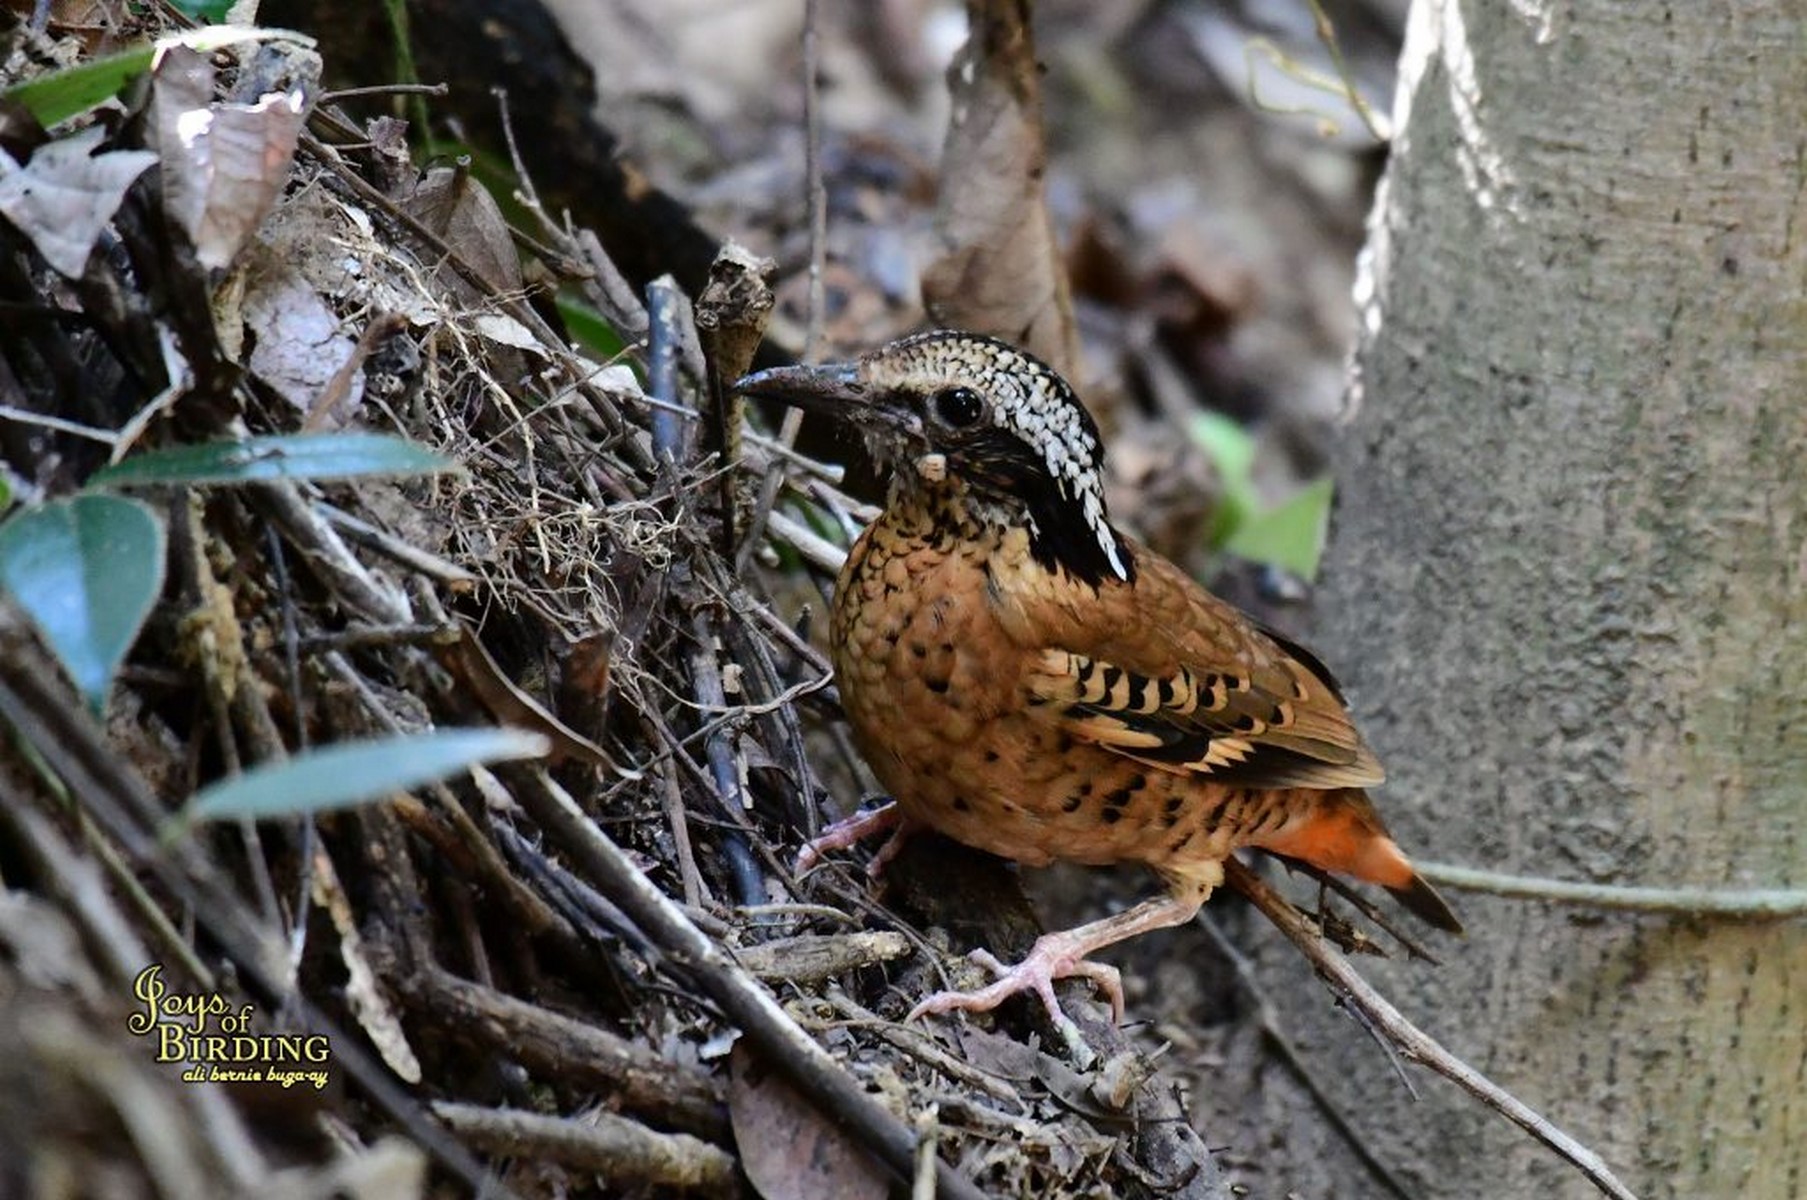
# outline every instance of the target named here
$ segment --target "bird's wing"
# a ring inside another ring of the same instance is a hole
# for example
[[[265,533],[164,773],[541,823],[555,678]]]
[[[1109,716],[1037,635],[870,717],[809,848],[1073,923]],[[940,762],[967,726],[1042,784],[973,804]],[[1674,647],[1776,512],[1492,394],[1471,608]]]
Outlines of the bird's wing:
[[[1163,769],[1204,774],[1220,781],[1258,787],[1366,787],[1382,782],[1385,771],[1353,725],[1335,681],[1312,653],[1264,629],[1209,593],[1160,556],[1144,551],[1137,555],[1137,578],[1133,584],[1106,584],[1084,621],[1056,617],[1043,623],[1040,657],[1026,678],[1031,711],[1071,735]]]

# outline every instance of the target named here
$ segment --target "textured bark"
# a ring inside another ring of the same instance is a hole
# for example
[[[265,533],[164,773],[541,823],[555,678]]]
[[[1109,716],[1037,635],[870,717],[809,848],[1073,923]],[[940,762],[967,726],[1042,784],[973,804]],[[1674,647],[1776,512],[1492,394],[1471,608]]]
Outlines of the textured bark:
[[[1404,845],[1419,856],[1520,873],[1632,886],[1807,887],[1807,27],[1794,0],[1736,6],[1417,4],[1408,41],[1393,158],[1374,213],[1358,362],[1360,404],[1348,439],[1319,634],[1392,778],[1377,797]],[[1383,964],[1368,974],[1445,1043],[1601,1152],[1640,1196],[1787,1198],[1807,1194],[1807,925],[1597,913],[1455,894],[1471,933],[1437,968]],[[1415,1197],[1568,1197],[1594,1194],[1563,1163],[1440,1082],[1414,1071],[1425,1100],[1412,1104],[1371,1042],[1332,1009],[1285,950],[1265,948],[1261,968],[1312,1066],[1368,1146]],[[1272,1193],[1342,1197],[1389,1194],[1273,1072],[1261,1090],[1266,1118],[1287,1123]]]

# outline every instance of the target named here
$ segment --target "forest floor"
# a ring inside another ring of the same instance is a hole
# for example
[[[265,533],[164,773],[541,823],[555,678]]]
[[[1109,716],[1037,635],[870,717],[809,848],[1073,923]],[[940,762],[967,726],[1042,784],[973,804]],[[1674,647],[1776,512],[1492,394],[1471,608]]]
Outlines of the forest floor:
[[[0,1195],[414,1195],[489,1179],[517,1195],[885,1196],[940,1156],[944,1194],[1226,1196],[1260,1182],[1260,1146],[1223,1143],[1239,1081],[1287,1061],[1236,944],[1252,914],[1228,896],[1199,925],[1122,947],[1129,1025],[1078,987],[1064,992],[1090,1050],[1067,1055],[1029,1004],[982,1019],[900,1024],[914,997],[967,969],[952,949],[1019,950],[1046,924],[1096,916],[1149,888],[1131,871],[1028,876],[942,842],[913,845],[876,887],[849,853],[800,878],[791,867],[800,842],[873,791],[842,730],[821,639],[833,569],[876,497],[855,446],[734,404],[724,385],[755,363],[844,357],[932,323],[1021,332],[1072,376],[1108,434],[1114,517],[1278,628],[1307,633],[1310,585],[1283,565],[1226,558],[1221,547],[1323,473],[1352,331],[1352,268],[1383,147],[1346,103],[1306,6],[1267,5],[1256,19],[1193,3],[1041,4],[1032,49],[1002,36],[1012,5],[975,5],[991,35],[968,50],[960,5],[825,6],[805,39],[798,4],[630,4],[542,49],[560,5],[418,5],[411,80],[375,7],[266,3],[262,20],[309,36],[219,39],[129,58],[187,23],[170,5],[15,0],[0,86],[58,80],[81,106],[41,122],[43,94],[11,93],[0,111],[0,298],[6,317],[0,436],[11,516],[146,513],[168,555],[99,690],[10,603],[0,609],[0,947]],[[198,791],[332,747],[493,725],[533,732],[544,757],[499,751],[440,782],[391,782],[386,803],[351,807],[302,791],[170,825]],[[1387,97],[1396,38],[1386,17],[1351,7],[1334,42],[1362,95]],[[128,558],[70,552],[67,609],[130,588]],[[325,1084],[270,1073],[266,1052],[327,1034]],[[440,457],[403,461],[332,435],[389,433]],[[290,1040],[214,1050],[181,1038],[200,1031]],[[318,461],[289,441],[219,451],[248,437],[326,437]],[[67,82],[125,52],[118,77]]]

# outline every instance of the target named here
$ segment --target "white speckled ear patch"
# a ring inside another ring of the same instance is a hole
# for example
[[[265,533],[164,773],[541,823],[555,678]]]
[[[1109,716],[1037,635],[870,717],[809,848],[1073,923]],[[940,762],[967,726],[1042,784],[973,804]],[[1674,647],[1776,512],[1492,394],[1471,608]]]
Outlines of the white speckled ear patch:
[[[874,385],[903,387],[929,395],[946,386],[972,386],[986,398],[990,424],[1008,431],[1039,452],[1055,487],[1081,514],[1112,572],[1122,581],[1131,578],[1118,536],[1107,520],[1102,479],[1102,451],[1095,424],[1069,385],[1051,368],[1034,357],[992,338],[950,331],[934,331],[894,342],[867,356],[861,366]],[[914,460],[920,478],[935,483],[946,477],[946,457],[930,453]]]

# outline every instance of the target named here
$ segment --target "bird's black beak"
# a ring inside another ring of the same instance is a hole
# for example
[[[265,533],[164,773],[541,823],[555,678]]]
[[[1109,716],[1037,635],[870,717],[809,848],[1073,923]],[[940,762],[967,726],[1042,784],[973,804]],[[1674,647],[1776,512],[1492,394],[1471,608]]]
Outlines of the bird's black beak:
[[[743,395],[780,402],[842,420],[857,420],[870,406],[867,389],[859,379],[857,366],[853,364],[831,364],[816,366],[792,366],[768,369],[743,377],[733,386]]]

